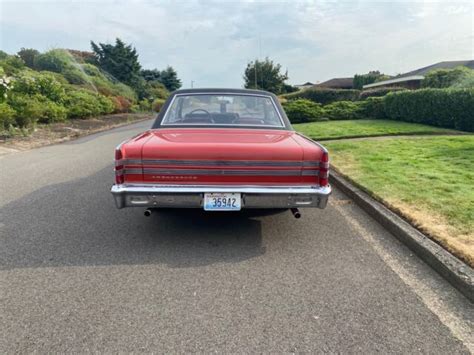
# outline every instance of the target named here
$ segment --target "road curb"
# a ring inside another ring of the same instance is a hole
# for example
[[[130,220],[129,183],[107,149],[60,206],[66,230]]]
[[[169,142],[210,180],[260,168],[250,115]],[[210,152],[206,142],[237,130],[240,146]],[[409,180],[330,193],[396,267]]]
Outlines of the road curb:
[[[372,198],[368,194],[337,172],[332,169],[330,178],[333,185],[334,185],[351,198],[365,211],[373,218],[409,248],[419,257],[449,282],[474,304],[474,269],[450,253],[414,227],[398,215],[393,212],[381,203]]]

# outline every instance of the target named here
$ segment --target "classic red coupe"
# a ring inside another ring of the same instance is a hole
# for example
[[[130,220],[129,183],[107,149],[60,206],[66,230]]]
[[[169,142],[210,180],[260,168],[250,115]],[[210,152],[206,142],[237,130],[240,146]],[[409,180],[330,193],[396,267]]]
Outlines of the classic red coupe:
[[[207,211],[235,211],[244,208],[275,209],[291,209],[296,218],[300,216],[298,208],[305,207],[325,208],[331,191],[328,181],[328,170],[329,166],[328,151],[320,144],[294,131],[276,96],[264,91],[236,89],[189,89],[174,92],[165,103],[151,129],[120,144],[115,150],[115,183],[111,190],[117,207],[146,207],[145,215],[149,216],[154,208],[202,208]]]

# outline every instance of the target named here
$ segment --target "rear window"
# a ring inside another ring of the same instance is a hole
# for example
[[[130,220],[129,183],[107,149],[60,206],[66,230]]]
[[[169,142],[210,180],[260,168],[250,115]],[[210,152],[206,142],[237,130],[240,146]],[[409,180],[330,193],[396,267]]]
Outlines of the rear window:
[[[161,124],[164,125],[202,125],[207,126],[218,125],[241,126],[262,126],[283,127],[283,122],[271,97],[254,95],[224,94],[184,94],[182,95],[176,95],[168,109]]]

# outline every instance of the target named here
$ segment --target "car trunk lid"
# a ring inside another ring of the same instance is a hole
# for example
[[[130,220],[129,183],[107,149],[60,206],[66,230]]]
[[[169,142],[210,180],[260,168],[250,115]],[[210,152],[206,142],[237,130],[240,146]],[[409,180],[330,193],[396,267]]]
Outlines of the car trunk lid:
[[[150,138],[143,144],[142,151],[143,177],[144,181],[177,184],[281,184],[314,182],[314,177],[302,173],[304,157],[304,151],[302,147],[293,137],[295,132],[283,130],[235,129],[178,128],[154,130],[150,132]]]

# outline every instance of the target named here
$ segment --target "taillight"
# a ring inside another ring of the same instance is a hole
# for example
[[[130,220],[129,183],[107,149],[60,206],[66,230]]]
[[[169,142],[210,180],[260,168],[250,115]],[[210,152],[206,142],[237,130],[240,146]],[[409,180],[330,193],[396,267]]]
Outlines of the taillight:
[[[327,150],[325,153],[324,151],[320,162],[319,171],[319,185],[322,186],[327,186],[328,184],[329,170],[329,158]]]
[[[115,180],[116,184],[123,184],[124,182],[124,172],[123,159],[123,155],[120,147],[118,147],[115,151]]]

